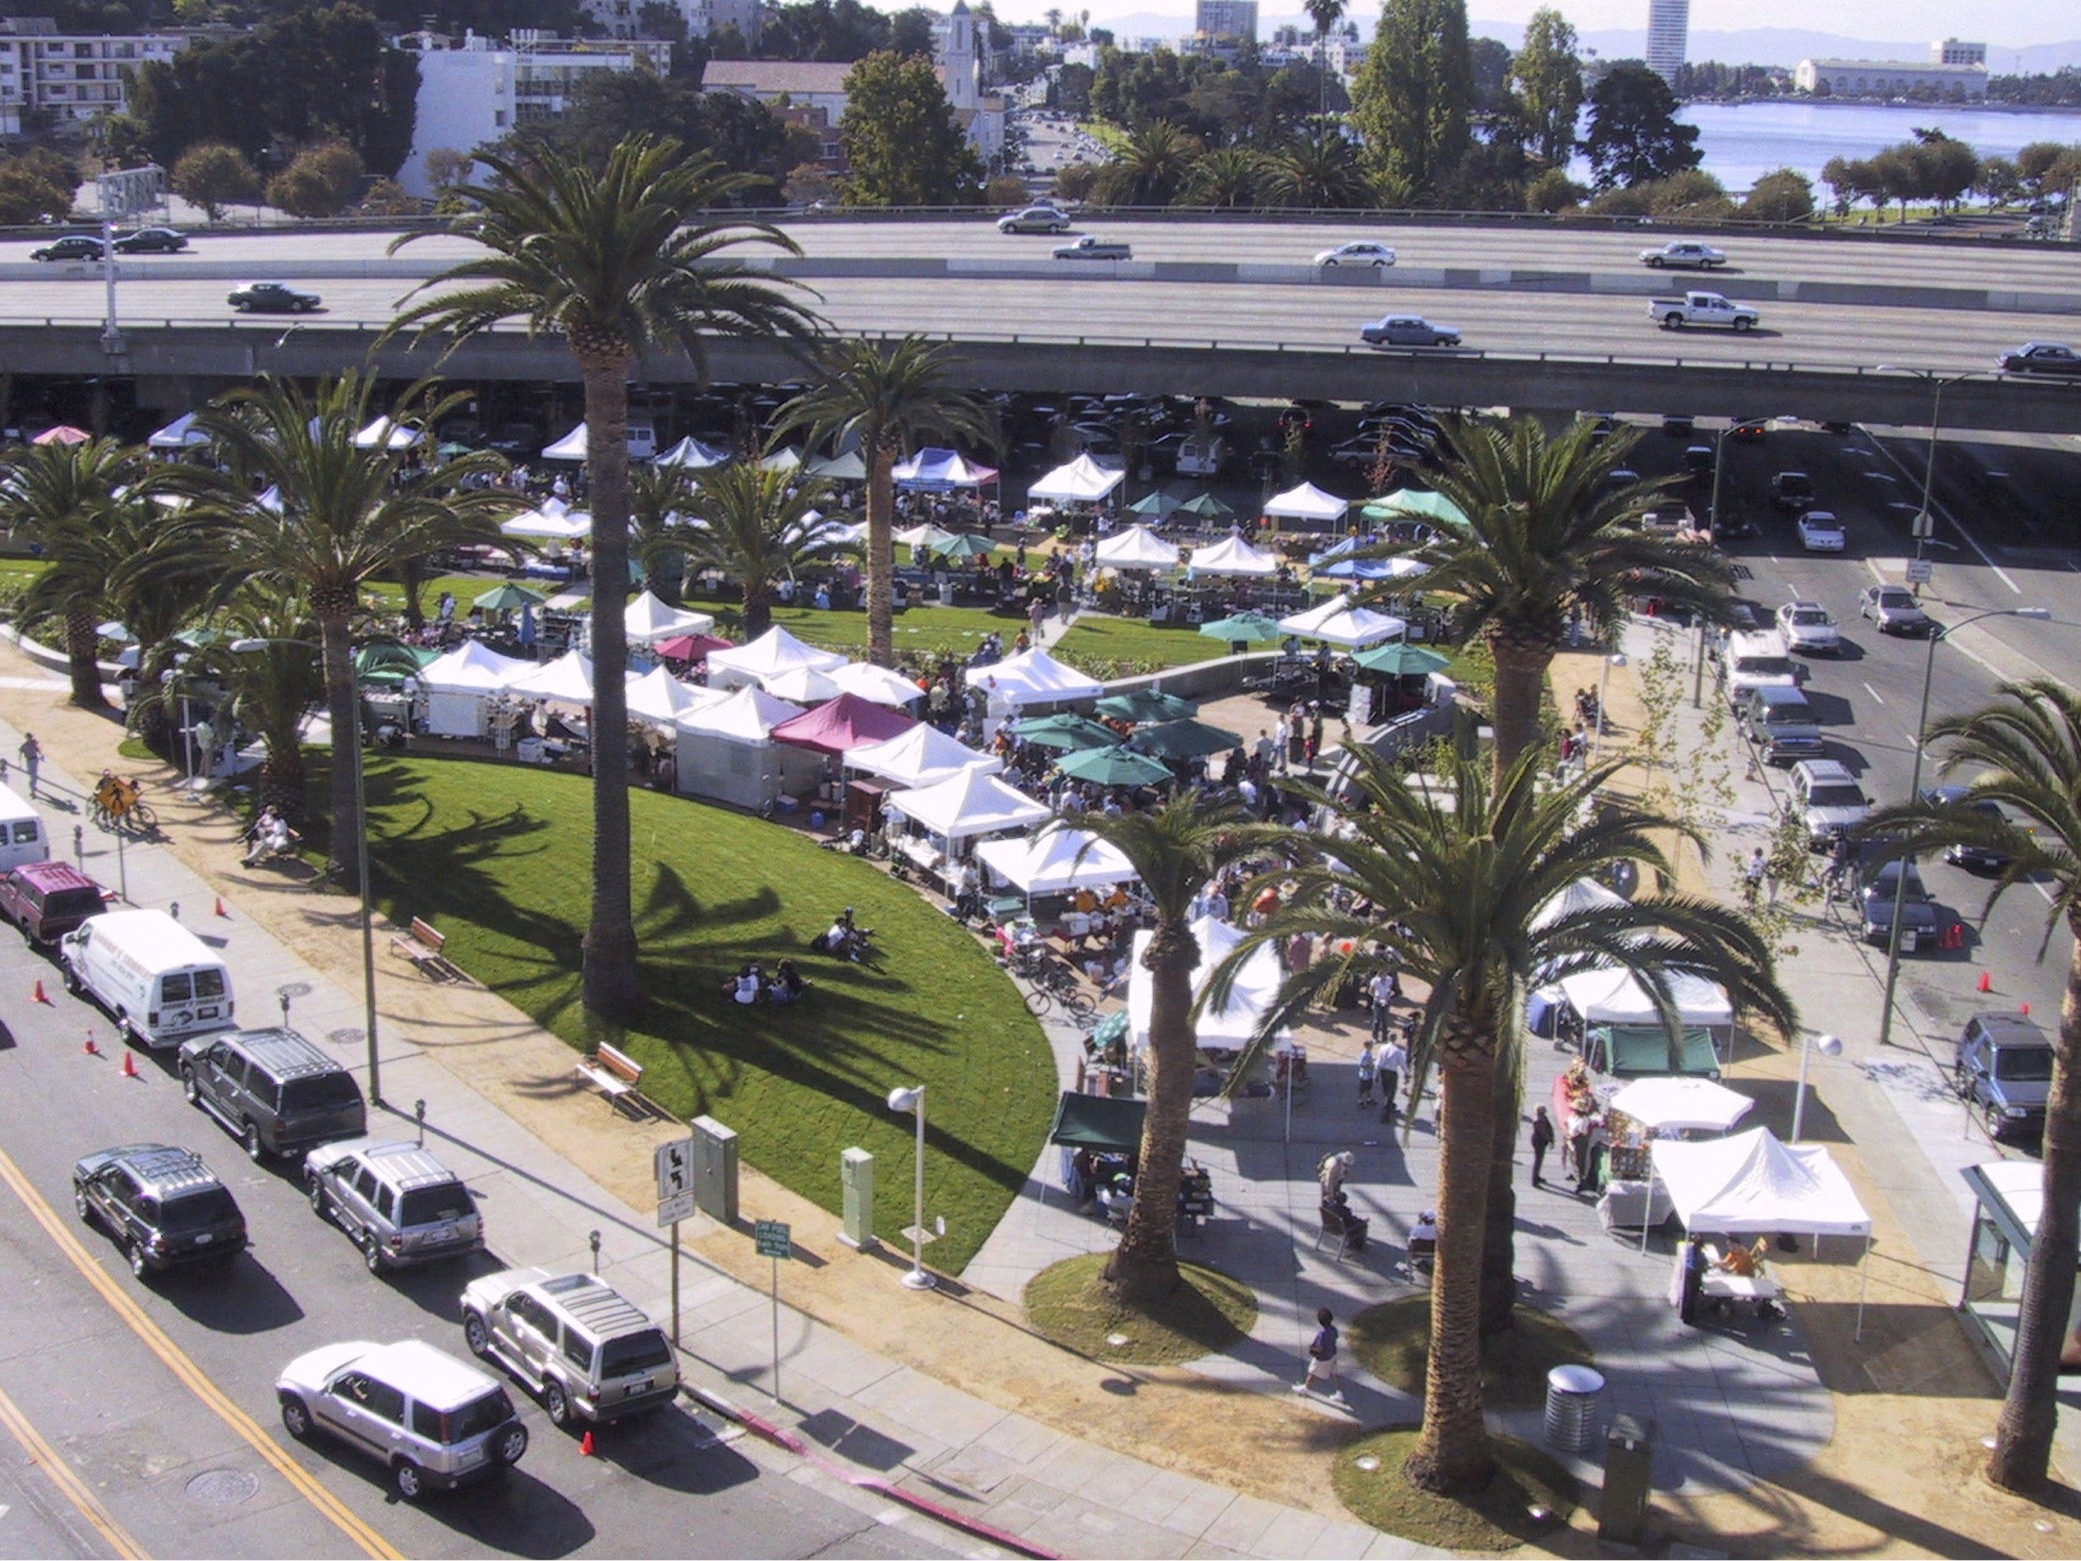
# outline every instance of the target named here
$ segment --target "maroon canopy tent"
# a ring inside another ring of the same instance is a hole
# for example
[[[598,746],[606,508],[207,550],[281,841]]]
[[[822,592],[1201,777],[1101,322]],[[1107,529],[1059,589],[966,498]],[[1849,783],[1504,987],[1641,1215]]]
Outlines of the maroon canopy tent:
[[[732,642],[728,639],[706,634],[688,634],[674,637],[660,642],[653,647],[659,656],[667,660],[690,661],[703,661],[712,650],[732,648]]]
[[[862,746],[898,737],[918,724],[916,720],[896,710],[846,692],[772,729],[773,740],[811,748],[828,754],[841,755]]]

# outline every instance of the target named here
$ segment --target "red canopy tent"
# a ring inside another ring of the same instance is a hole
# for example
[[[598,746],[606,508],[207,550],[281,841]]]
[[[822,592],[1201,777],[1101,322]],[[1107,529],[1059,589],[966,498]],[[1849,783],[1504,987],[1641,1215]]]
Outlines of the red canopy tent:
[[[844,754],[855,748],[901,736],[919,723],[900,711],[846,692],[772,729],[771,737],[776,741],[807,747],[828,754]]]
[[[657,643],[653,648],[663,659],[679,661],[702,661],[713,650],[732,648],[732,642],[726,638],[705,634],[689,634],[674,637]]]
[[[55,444],[75,445],[87,442],[93,437],[90,433],[72,425],[58,424],[35,436],[31,443],[40,446]]]

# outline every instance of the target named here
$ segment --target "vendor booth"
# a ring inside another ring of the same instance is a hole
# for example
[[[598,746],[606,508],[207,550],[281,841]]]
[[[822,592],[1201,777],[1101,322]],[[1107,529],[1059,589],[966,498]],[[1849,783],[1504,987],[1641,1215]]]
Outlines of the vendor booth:
[[[1215,544],[1195,551],[1189,561],[1189,573],[1194,576],[1235,576],[1267,578],[1279,573],[1280,561],[1276,555],[1259,549],[1244,541],[1239,534],[1232,532],[1230,536]]]
[[[803,713],[799,707],[748,686],[714,702],[683,714],[679,719],[676,759],[676,787],[682,793],[753,810],[774,806],[781,797],[813,793],[826,766],[823,757],[811,750],[775,743],[770,735],[776,726]]]
[[[1238,972],[1226,1004],[1202,1007],[1195,1026],[1200,1048],[1237,1052],[1249,1043],[1277,999],[1283,976],[1276,949],[1269,942],[1255,948]],[[1203,917],[1191,923],[1191,932],[1201,952],[1191,980],[1195,1000],[1203,992],[1217,966],[1244,941],[1245,932],[1225,922]],[[1153,932],[1143,931],[1135,934],[1128,995],[1129,1037],[1132,1045],[1139,1049],[1148,1043],[1154,980],[1141,961]]]
[[[994,686],[999,696],[1022,705],[1057,704],[1102,696],[1106,687],[1036,648],[986,666],[966,668],[963,679],[971,686]]]
[[[1409,626],[1405,620],[1353,605],[1345,595],[1339,595],[1311,609],[1282,618],[1278,625],[1287,634],[1353,650],[1405,635]]]
[[[1027,838],[991,840],[977,846],[975,854],[994,883],[1010,886],[1029,898],[1138,881],[1138,874],[1122,852],[1087,832],[1055,824]]]
[[[1002,769],[1002,759],[970,748],[929,724],[919,723],[889,740],[851,749],[846,756],[846,767],[899,786],[914,788],[930,787],[975,767],[992,774]]]
[[[952,876],[952,864],[967,853],[967,841],[1032,828],[1053,818],[1048,807],[980,769],[967,769],[936,785],[889,795],[884,810],[909,821],[918,830],[940,843],[941,850],[917,838],[892,842],[894,848],[915,865],[947,882]]]
[[[396,424],[387,416],[381,416],[355,434],[353,444],[360,449],[385,449],[389,451],[401,451],[415,448],[424,442],[424,434],[419,430],[403,425]]]
[[[1117,569],[1154,570],[1175,568],[1181,555],[1178,547],[1162,539],[1143,525],[1132,525],[1102,539],[1095,545],[1094,558],[1097,565]]]
[[[828,755],[840,755],[901,736],[919,724],[913,717],[850,694],[842,694],[773,728],[772,737],[777,742],[791,744]]]
[[[1263,504],[1263,514],[1271,518],[1304,521],[1312,528],[1326,528],[1340,523],[1349,508],[1349,502],[1306,482],[1296,487],[1273,496]]]
[[[1104,466],[1086,453],[1045,474],[1028,489],[1029,503],[1067,503],[1100,504],[1125,481],[1125,471]]]
[[[480,738],[489,734],[491,704],[512,681],[536,669],[536,663],[497,654],[472,639],[427,664],[417,675],[426,694],[425,731],[434,736]]]
[[[629,717],[675,728],[681,715],[729,697],[725,692],[687,684],[675,678],[661,665],[640,676],[631,676],[627,684],[626,707]]]
[[[800,640],[778,625],[744,646],[710,651],[708,661],[710,687],[735,688],[751,684],[763,684],[768,677],[800,667],[827,672],[845,662],[844,655],[814,648]]]
[[[624,616],[626,638],[630,643],[649,646],[684,635],[707,634],[714,629],[716,621],[710,614],[670,607],[646,589],[626,604]]]
[[[925,690],[900,673],[865,662],[849,661],[825,674],[840,691],[892,708],[904,708],[925,697]]]
[[[210,436],[198,426],[198,414],[191,410],[148,436],[147,445],[150,450],[163,453],[205,449],[211,442]]]

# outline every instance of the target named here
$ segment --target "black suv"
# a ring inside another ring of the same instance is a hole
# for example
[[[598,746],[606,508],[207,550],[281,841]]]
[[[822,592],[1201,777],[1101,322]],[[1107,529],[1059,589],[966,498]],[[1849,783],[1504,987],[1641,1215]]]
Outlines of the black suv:
[[[293,1029],[274,1028],[213,1033],[183,1043],[177,1066],[188,1102],[210,1113],[241,1140],[249,1156],[258,1164],[269,1154],[288,1156],[328,1142],[360,1136],[366,1131],[366,1106],[355,1079],[337,1062]]]
[[[74,1200],[83,1222],[104,1227],[124,1251],[132,1271],[139,1278],[200,1261],[231,1261],[247,1246],[246,1222],[230,1191],[192,1150],[172,1146],[148,1144],[102,1150],[78,1160],[73,1171]]]
[[[1952,1084],[1958,1094],[1979,1110],[1984,1127],[1992,1140],[2020,1132],[2034,1140],[2043,1134],[2054,1060],[2053,1045],[2040,1027],[2018,1013],[1984,1012],[1970,1018],[1958,1039]]]

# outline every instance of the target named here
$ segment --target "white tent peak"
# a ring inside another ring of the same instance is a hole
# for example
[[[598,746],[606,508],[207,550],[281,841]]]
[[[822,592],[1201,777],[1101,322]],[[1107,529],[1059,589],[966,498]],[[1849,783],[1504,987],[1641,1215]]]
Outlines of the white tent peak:
[[[1349,502],[1318,488],[1311,483],[1303,484],[1274,496],[1265,503],[1262,510],[1267,516],[1325,521],[1334,521],[1342,518],[1349,508]]]
[[[733,686],[746,681],[763,682],[766,678],[798,668],[827,671],[843,664],[846,658],[838,653],[820,650],[801,641],[777,624],[752,642],[731,649],[711,651],[707,659],[712,683],[721,676],[724,686]]]
[[[925,788],[953,778],[963,771],[978,768],[989,774],[1002,769],[1002,760],[970,748],[923,721],[894,738],[856,748],[844,756],[847,767],[908,787]]]
[[[930,833],[951,841],[1023,828],[1046,822],[1052,815],[1050,809],[982,769],[968,768],[934,785],[892,794],[884,807],[913,821]]]
[[[1104,466],[1088,454],[1082,454],[1071,461],[1047,473],[1029,488],[1028,499],[1038,501],[1095,503],[1101,501],[1125,480],[1125,471]]]
[[[1159,537],[1145,526],[1136,523],[1097,542],[1094,552],[1098,564],[1119,568],[1167,568],[1176,566],[1180,555],[1177,547]]]
[[[967,668],[963,676],[970,686],[988,686],[993,680],[1002,694],[1025,703],[1072,700],[1102,695],[1104,685],[1074,670],[1037,647],[987,666]]]
[[[1280,563],[1275,555],[1259,549],[1244,541],[1238,532],[1232,532],[1230,536],[1211,546],[1196,551],[1190,561],[1190,572],[1194,574],[1211,574],[1269,576],[1277,572]]]
[[[680,730],[753,741],[763,740],[774,727],[803,713],[802,707],[772,695],[754,685],[736,689],[726,697],[699,706],[681,714],[678,723]]]

